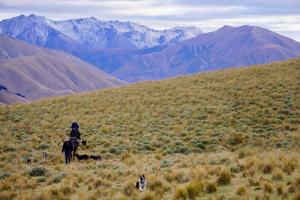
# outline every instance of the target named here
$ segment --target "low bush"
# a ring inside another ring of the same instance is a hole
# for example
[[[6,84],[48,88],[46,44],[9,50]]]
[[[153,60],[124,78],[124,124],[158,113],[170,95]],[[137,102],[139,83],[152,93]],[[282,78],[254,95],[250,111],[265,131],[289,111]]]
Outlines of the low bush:
[[[46,144],[39,144],[41,145],[37,146],[37,150],[45,150],[49,148],[50,147]]]
[[[221,172],[217,179],[217,183],[220,185],[226,185],[231,183],[231,176],[229,171],[225,170]]]
[[[273,168],[272,164],[266,164],[264,165],[262,170],[264,174],[270,174],[272,172]]]
[[[203,193],[204,186],[203,188],[203,183],[199,181],[193,181],[185,186],[178,188],[176,191],[173,199],[176,200],[188,200],[186,199],[192,200],[199,196],[202,191]]]
[[[6,172],[0,175],[0,180],[10,177],[11,174]]]
[[[278,185],[276,188],[277,192],[278,195],[282,195],[284,191],[283,190],[283,186],[282,185]]]
[[[207,193],[212,193],[217,191],[217,187],[215,183],[209,183],[205,186],[207,187],[205,188]]]
[[[29,172],[29,175],[32,176],[45,176],[47,171],[45,168],[41,167],[34,167],[36,168],[32,168]]]
[[[247,192],[246,188],[243,186],[242,186],[238,188],[236,192],[237,195],[244,196]]]
[[[272,193],[273,191],[273,186],[269,183],[264,183],[264,191],[268,193]]]
[[[182,187],[180,188],[175,191],[175,196],[174,194],[173,200],[187,200],[188,198],[188,193],[186,189],[187,188]]]
[[[190,199],[194,199],[198,196],[199,196],[200,193],[203,192],[203,183],[200,181],[194,181],[190,183],[186,186],[186,190]]]
[[[237,145],[243,143],[244,139],[244,136],[241,134],[236,133],[232,133],[232,135],[231,133],[228,139],[228,143],[231,145]]]
[[[53,180],[53,183],[57,183],[61,182],[61,180],[67,175],[64,173],[60,173],[60,174],[56,176]]]

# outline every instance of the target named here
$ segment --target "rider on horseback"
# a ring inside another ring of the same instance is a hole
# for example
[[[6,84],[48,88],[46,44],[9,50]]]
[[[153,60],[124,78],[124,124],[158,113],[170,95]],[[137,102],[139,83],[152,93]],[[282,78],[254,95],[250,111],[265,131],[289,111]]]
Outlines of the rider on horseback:
[[[71,129],[72,129],[70,135],[70,137],[73,137],[77,139],[77,140],[81,140],[80,133],[78,129],[79,129],[79,126],[77,122],[72,122]]]

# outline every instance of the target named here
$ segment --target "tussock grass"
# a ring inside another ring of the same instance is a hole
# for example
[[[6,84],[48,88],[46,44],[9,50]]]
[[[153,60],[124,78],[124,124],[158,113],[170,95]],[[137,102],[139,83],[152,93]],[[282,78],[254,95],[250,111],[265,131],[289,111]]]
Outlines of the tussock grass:
[[[226,185],[231,183],[231,175],[229,171],[225,170],[223,170],[220,174],[217,179],[217,183],[220,185]]]
[[[289,61],[260,66],[224,70],[158,81],[152,81],[77,95],[47,99],[25,104],[0,107],[0,199],[185,199],[225,199],[288,199],[297,198],[299,187],[299,116],[299,88],[300,58]],[[83,139],[87,141],[87,146],[79,148],[79,153],[101,155],[104,160],[97,162],[93,161],[83,162],[74,161],[68,166],[64,165],[61,150],[62,140],[68,136],[70,123],[74,120],[78,121]],[[134,185],[140,174],[145,174],[149,184],[145,192],[137,191]],[[47,159],[40,157],[43,150],[49,154]],[[32,160],[31,166],[26,164],[27,157]],[[41,173],[32,169],[48,169]]]

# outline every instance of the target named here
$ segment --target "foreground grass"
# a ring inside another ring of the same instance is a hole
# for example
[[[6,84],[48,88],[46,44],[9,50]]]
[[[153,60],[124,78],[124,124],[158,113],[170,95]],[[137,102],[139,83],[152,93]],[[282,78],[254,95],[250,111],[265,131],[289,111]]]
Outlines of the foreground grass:
[[[300,58],[289,61],[247,68],[233,69],[159,81],[141,83],[113,89],[108,89],[93,93],[48,99],[28,104],[0,107],[0,199],[175,199],[299,199],[300,184],[299,155],[300,140],[299,127],[300,118],[299,102]],[[68,135],[70,122],[79,121],[83,138],[89,142],[87,146],[80,149],[80,153],[101,154],[104,160],[99,162],[74,162],[69,166],[64,166],[61,152],[61,141]],[[135,190],[134,183],[140,173],[145,173],[149,183],[147,191],[141,193]],[[46,159],[41,159],[41,151],[47,151],[50,156]],[[31,166],[26,165],[25,160],[28,156],[34,160]]]

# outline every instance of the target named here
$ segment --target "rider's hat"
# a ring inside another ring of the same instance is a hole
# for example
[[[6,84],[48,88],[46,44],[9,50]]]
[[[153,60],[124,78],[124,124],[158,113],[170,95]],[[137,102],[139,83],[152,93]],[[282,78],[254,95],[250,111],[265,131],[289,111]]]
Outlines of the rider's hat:
[[[78,129],[79,127],[79,126],[77,122],[72,122],[71,127],[73,129]]]

